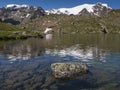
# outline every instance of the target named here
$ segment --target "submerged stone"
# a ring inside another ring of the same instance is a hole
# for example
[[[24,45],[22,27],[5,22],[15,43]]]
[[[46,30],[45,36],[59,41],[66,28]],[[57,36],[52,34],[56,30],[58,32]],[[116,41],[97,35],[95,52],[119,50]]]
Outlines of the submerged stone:
[[[88,72],[88,66],[84,63],[55,63],[51,64],[51,67],[54,77],[59,79],[60,78],[72,78],[76,76],[84,74]]]

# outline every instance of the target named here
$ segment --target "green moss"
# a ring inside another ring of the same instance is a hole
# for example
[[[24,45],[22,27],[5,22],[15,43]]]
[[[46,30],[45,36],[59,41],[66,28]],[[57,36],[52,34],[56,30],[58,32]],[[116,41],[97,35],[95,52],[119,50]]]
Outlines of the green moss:
[[[11,40],[20,39],[27,39],[29,37],[34,36],[35,37],[36,36],[37,37],[41,35],[41,33],[40,32],[36,32],[24,29],[21,29],[20,27],[9,24],[4,23],[0,22],[0,40],[9,40],[13,39]]]
[[[18,28],[18,27],[13,25],[0,22],[0,31],[18,31],[23,29]]]

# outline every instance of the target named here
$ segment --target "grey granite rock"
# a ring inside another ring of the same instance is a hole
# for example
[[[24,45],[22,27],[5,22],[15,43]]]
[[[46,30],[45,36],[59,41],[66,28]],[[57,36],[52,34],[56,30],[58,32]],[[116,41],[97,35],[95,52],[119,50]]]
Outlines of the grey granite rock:
[[[77,75],[82,75],[84,72],[84,74],[87,73],[88,69],[88,66],[84,63],[55,63],[51,64],[51,67],[54,77],[59,79],[60,78],[72,78],[76,76]]]

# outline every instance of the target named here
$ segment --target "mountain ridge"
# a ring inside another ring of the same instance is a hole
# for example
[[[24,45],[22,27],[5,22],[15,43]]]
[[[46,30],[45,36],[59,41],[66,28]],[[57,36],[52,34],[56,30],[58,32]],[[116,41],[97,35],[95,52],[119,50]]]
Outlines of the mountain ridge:
[[[25,7],[29,7],[29,5],[25,4],[20,5],[16,4],[9,4],[4,7],[6,8],[11,8],[13,7],[16,8],[14,7],[18,8]]]
[[[39,18],[41,16],[45,15],[45,12],[43,8],[42,7],[38,7],[26,5],[25,4],[21,5],[15,4],[9,4],[5,6],[0,8],[0,17],[1,21],[14,24],[15,25],[19,24],[24,21],[25,22],[29,20],[36,19],[34,18]]]
[[[102,12],[106,10],[105,14],[106,13],[110,12],[108,11],[112,9],[113,8],[109,7],[106,3],[98,3],[96,4],[84,4],[80,5],[70,8],[62,8],[56,9],[46,10],[46,11],[48,15],[51,14],[61,14],[72,15],[70,14],[76,15],[80,15],[81,11],[84,9],[85,9],[91,14],[98,16],[100,16],[99,12]]]

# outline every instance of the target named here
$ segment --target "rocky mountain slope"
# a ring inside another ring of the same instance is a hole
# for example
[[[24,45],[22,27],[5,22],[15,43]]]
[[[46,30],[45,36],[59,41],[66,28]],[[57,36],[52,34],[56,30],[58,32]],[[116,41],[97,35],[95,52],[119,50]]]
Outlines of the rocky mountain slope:
[[[25,27],[28,29],[33,30],[38,30],[42,32],[47,28],[45,27],[52,27],[55,32],[64,33],[72,33],[70,32],[75,33],[102,33],[103,28],[106,28],[109,34],[110,33],[120,33],[120,10],[111,10],[109,13],[103,16],[99,17],[89,16],[89,17],[78,15],[67,15],[63,14],[57,15],[59,14],[54,14],[46,15],[37,19],[35,19],[31,22],[29,23],[25,23]]]
[[[25,21],[37,18],[44,15],[45,13],[45,12],[41,7],[37,7],[25,5],[24,5],[11,4],[7,5],[4,7],[0,8],[0,17],[1,21],[11,23],[15,25],[19,24],[23,21]]]
[[[28,30],[28,31],[33,33],[33,32],[37,33],[36,32],[40,33],[45,31],[44,30],[48,27],[52,27],[52,28],[55,32],[64,33],[79,33],[101,33],[104,27],[105,28],[107,29],[108,33],[120,33],[120,12],[119,8],[118,10],[111,9],[107,4],[106,4],[99,3],[90,5],[86,4],[82,5],[83,6],[77,6],[73,8],[69,8],[65,13],[61,12],[62,13],[52,13],[48,11],[47,12],[48,15],[46,15],[46,13],[42,8],[38,7],[31,6],[25,5],[18,5],[14,4],[8,5],[4,7],[0,8],[0,22],[9,22],[13,24],[13,26],[16,25],[24,31]],[[5,29],[7,30],[6,26]],[[71,11],[72,9],[73,11],[73,12]],[[60,9],[55,9],[58,10]],[[74,10],[76,9],[77,11]],[[1,24],[1,26],[0,29],[2,26]],[[83,7],[84,6],[86,7]],[[80,8],[81,7],[81,10]],[[69,13],[66,13],[67,12]]]
[[[75,15],[85,15],[83,14],[88,15],[94,15],[99,16],[104,15],[109,12],[112,8],[111,8],[106,4],[99,3],[95,4],[85,4],[77,6],[70,8],[62,8],[56,9],[46,10],[46,11],[48,15],[51,14],[60,14]]]

